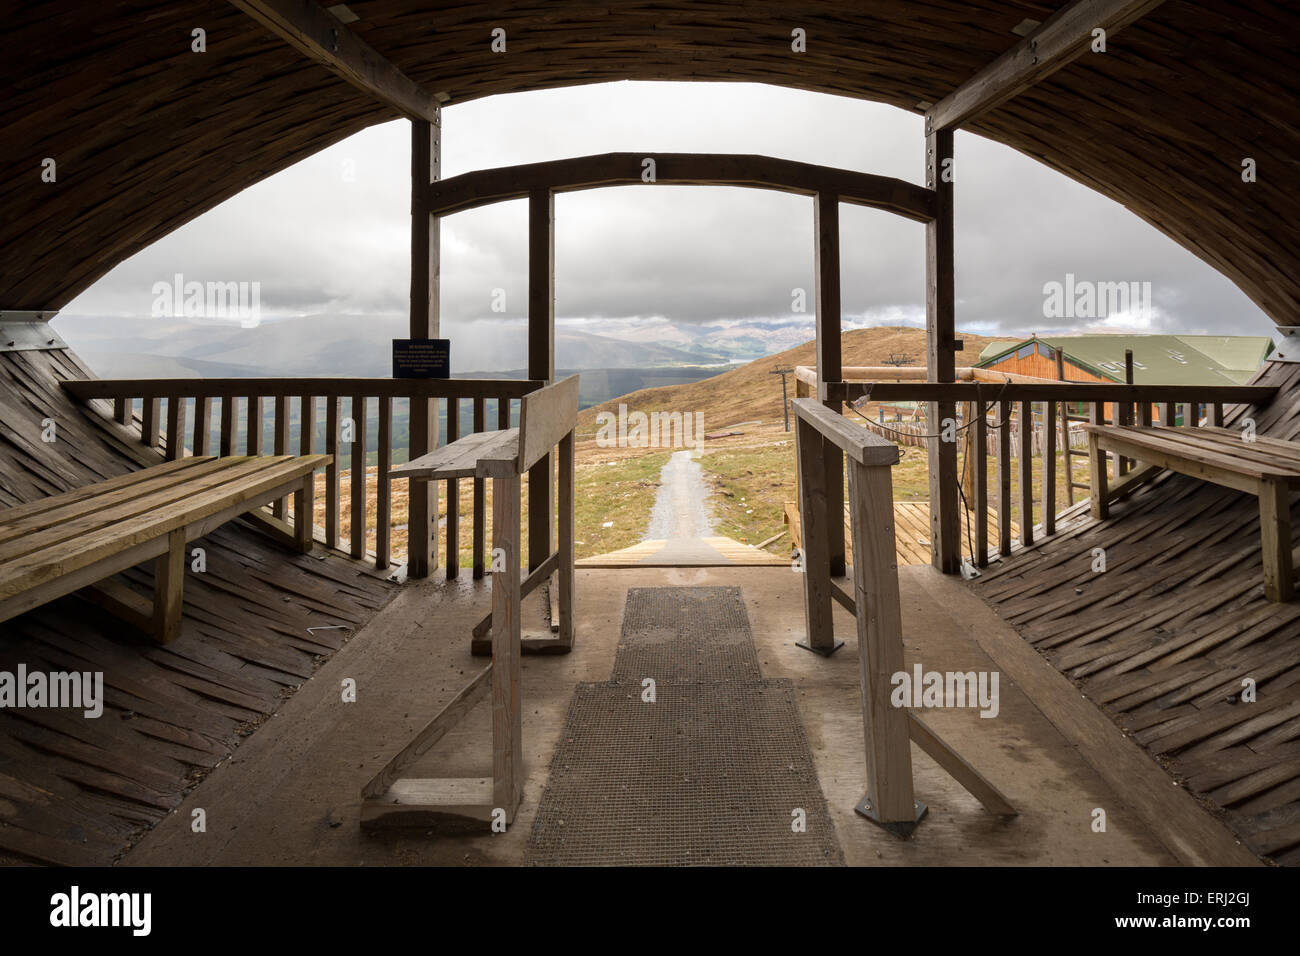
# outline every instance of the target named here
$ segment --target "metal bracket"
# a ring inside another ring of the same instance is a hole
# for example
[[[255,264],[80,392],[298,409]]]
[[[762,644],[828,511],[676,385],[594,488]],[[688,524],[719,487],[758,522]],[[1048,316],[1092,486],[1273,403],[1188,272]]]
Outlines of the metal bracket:
[[[857,813],[865,817],[900,839],[908,839],[928,812],[928,808],[924,803],[914,800],[914,807],[915,815],[913,820],[882,822],[879,818],[878,812],[874,809],[868,796],[864,796],[860,803],[855,808]]]
[[[844,645],[844,641],[833,641],[833,646],[828,649],[819,648],[811,646],[806,640],[796,641],[796,646],[824,657],[828,658]]]
[[[1274,338],[1275,350],[1268,356],[1267,361],[1290,363],[1300,363],[1300,327],[1277,327],[1278,336]]]
[[[56,315],[57,311],[34,311],[0,310],[0,352],[35,350],[66,349],[68,344],[46,323]]]

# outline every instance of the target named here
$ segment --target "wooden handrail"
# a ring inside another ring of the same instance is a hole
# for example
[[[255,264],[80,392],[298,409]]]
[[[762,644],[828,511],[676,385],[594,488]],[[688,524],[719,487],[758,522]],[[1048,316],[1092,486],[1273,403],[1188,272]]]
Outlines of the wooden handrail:
[[[897,445],[851,422],[815,400],[807,398],[796,398],[791,401],[791,406],[796,416],[816,429],[824,439],[833,443],[852,459],[864,465],[894,465],[901,459]]]
[[[198,397],[202,398],[258,396],[298,396],[307,395],[342,398],[356,396],[406,398],[519,398],[544,386],[544,381],[525,379],[404,379],[356,377],[290,378],[247,377],[242,378],[126,379],[67,380],[61,383],[64,389],[81,401],[124,398]]]
[[[1278,391],[1275,386],[1241,385],[1129,385],[1118,383],[1017,383],[958,382],[952,383],[911,382],[829,382],[821,385],[823,401],[852,401],[858,399],[929,402],[1053,401],[1058,402],[1125,402],[1255,404],[1271,401]]]

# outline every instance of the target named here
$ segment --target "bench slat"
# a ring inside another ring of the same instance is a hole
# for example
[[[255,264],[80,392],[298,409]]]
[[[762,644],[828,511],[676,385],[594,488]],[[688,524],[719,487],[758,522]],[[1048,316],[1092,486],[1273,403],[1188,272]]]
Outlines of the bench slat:
[[[1243,473],[1254,475],[1280,477],[1300,477],[1300,465],[1272,450],[1255,443],[1245,443],[1237,433],[1230,433],[1229,440],[1216,436],[1198,437],[1195,432],[1181,428],[1160,429],[1170,433],[1159,437],[1172,445],[1205,455],[1217,455],[1234,462],[1240,462]]]
[[[132,500],[164,491],[218,470],[231,467],[234,462],[230,459],[220,460],[209,457],[192,457],[135,473],[139,478],[133,483],[111,487],[94,486],[78,490],[85,493],[63,496],[49,509],[17,516],[8,511],[0,512],[0,546],[35,533],[47,530],[102,510],[115,501]],[[0,561],[7,556],[0,550]]]
[[[240,480],[229,481],[106,528],[97,533],[49,547],[0,566],[0,601],[37,585],[47,582],[158,538],[179,528],[201,525],[204,521],[307,475],[328,461],[329,455],[314,455],[271,459],[248,459],[243,467],[247,471]],[[261,466],[269,461],[270,467]]]
[[[1142,450],[1162,456],[1161,465],[1178,471],[1177,460],[1184,460],[1235,476],[1257,481],[1266,478],[1300,479],[1300,471],[1283,462],[1269,463],[1261,462],[1242,456],[1239,449],[1225,445],[1213,448],[1195,444],[1178,436],[1159,434],[1176,429],[1154,428],[1150,429],[1127,427],[1088,425],[1088,431],[1096,435],[1102,448],[1144,460],[1154,460],[1149,456],[1143,459]],[[1239,487],[1240,482],[1228,482],[1233,487]],[[1165,459],[1173,460],[1174,464],[1164,464]]]
[[[477,474],[479,461],[510,462],[512,474],[518,454],[519,428],[473,433],[402,465],[393,468],[390,473],[392,478],[427,480],[473,477]]]
[[[103,491],[125,488],[161,475],[192,467],[205,459],[191,457],[135,471],[73,490],[0,510],[0,528],[5,528],[36,515],[93,497]]]
[[[105,530],[109,531],[118,524],[180,501],[190,500],[195,495],[208,489],[246,480],[249,475],[270,467],[284,458],[259,458],[255,459],[213,459],[194,471],[191,480],[169,483],[136,496],[118,490],[103,496],[104,500],[89,499],[95,507],[86,513],[42,530],[34,531],[0,545],[0,578],[5,564],[24,556],[57,546],[61,543],[93,535]]]

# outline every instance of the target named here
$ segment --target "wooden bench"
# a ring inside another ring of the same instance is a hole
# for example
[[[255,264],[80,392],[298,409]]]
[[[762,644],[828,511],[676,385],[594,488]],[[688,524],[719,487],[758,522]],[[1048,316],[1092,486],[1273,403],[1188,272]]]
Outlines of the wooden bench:
[[[206,534],[228,521],[292,492],[295,497],[294,541],[301,551],[310,550],[312,538],[312,472],[330,461],[330,455],[255,457],[188,457],[127,474],[49,498],[0,511],[0,622],[72,592],[85,589],[82,595],[151,634],[163,644],[179,635],[187,542]],[[126,587],[106,579],[114,574],[156,558],[153,605]]]
[[[520,683],[520,658],[522,653],[521,604],[523,597],[553,573],[557,574],[559,627],[557,638],[545,640],[552,652],[573,647],[574,559],[573,523],[574,437],[578,406],[578,376],[573,376],[522,397],[519,427],[469,435],[392,470],[392,476],[417,482],[476,477],[492,479],[492,611],[485,620],[493,660],[362,788],[361,825],[425,825],[450,819],[490,822],[499,812],[507,825],[513,821],[523,788]],[[412,779],[401,777],[401,770],[434,745],[490,691],[492,703],[493,752],[492,777]],[[545,460],[558,442],[558,548],[522,577],[521,479],[533,466]]]
[[[1239,431],[1215,427],[1141,427],[1092,425],[1088,427],[1093,471],[1092,515],[1098,518],[1107,518],[1110,501],[1103,451],[1142,461],[1154,469],[1166,469],[1258,496],[1259,504],[1265,592],[1270,601],[1287,602],[1294,596],[1290,502],[1290,491],[1300,487],[1300,443],[1260,437],[1247,442]]]

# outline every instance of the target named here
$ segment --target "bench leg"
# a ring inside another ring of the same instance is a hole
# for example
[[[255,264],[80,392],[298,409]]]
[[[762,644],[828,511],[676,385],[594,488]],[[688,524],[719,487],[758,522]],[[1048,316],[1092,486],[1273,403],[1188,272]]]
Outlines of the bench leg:
[[[169,644],[179,635],[181,627],[183,586],[186,552],[186,542],[184,529],[179,529],[168,534],[168,551],[156,558],[153,624],[154,637],[160,644]]]
[[[1285,481],[1265,481],[1261,482],[1259,493],[1260,522],[1263,556],[1265,594],[1270,600],[1278,602],[1289,602],[1294,594],[1291,540],[1290,499],[1288,486]]]
[[[294,494],[294,521],[295,545],[302,554],[310,553],[313,542],[314,516],[314,474],[307,476],[300,487]]]
[[[507,823],[513,821],[522,788],[522,744],[520,720],[521,592],[521,484],[519,476],[493,479],[493,550],[504,550],[504,569],[492,574],[492,657],[493,771],[493,806],[504,810]]]
[[[1108,505],[1107,470],[1106,453],[1099,448],[1098,435],[1090,434],[1089,439],[1090,445],[1089,462],[1090,466],[1091,502],[1091,513],[1094,518],[1101,520],[1108,518],[1109,509]]]

